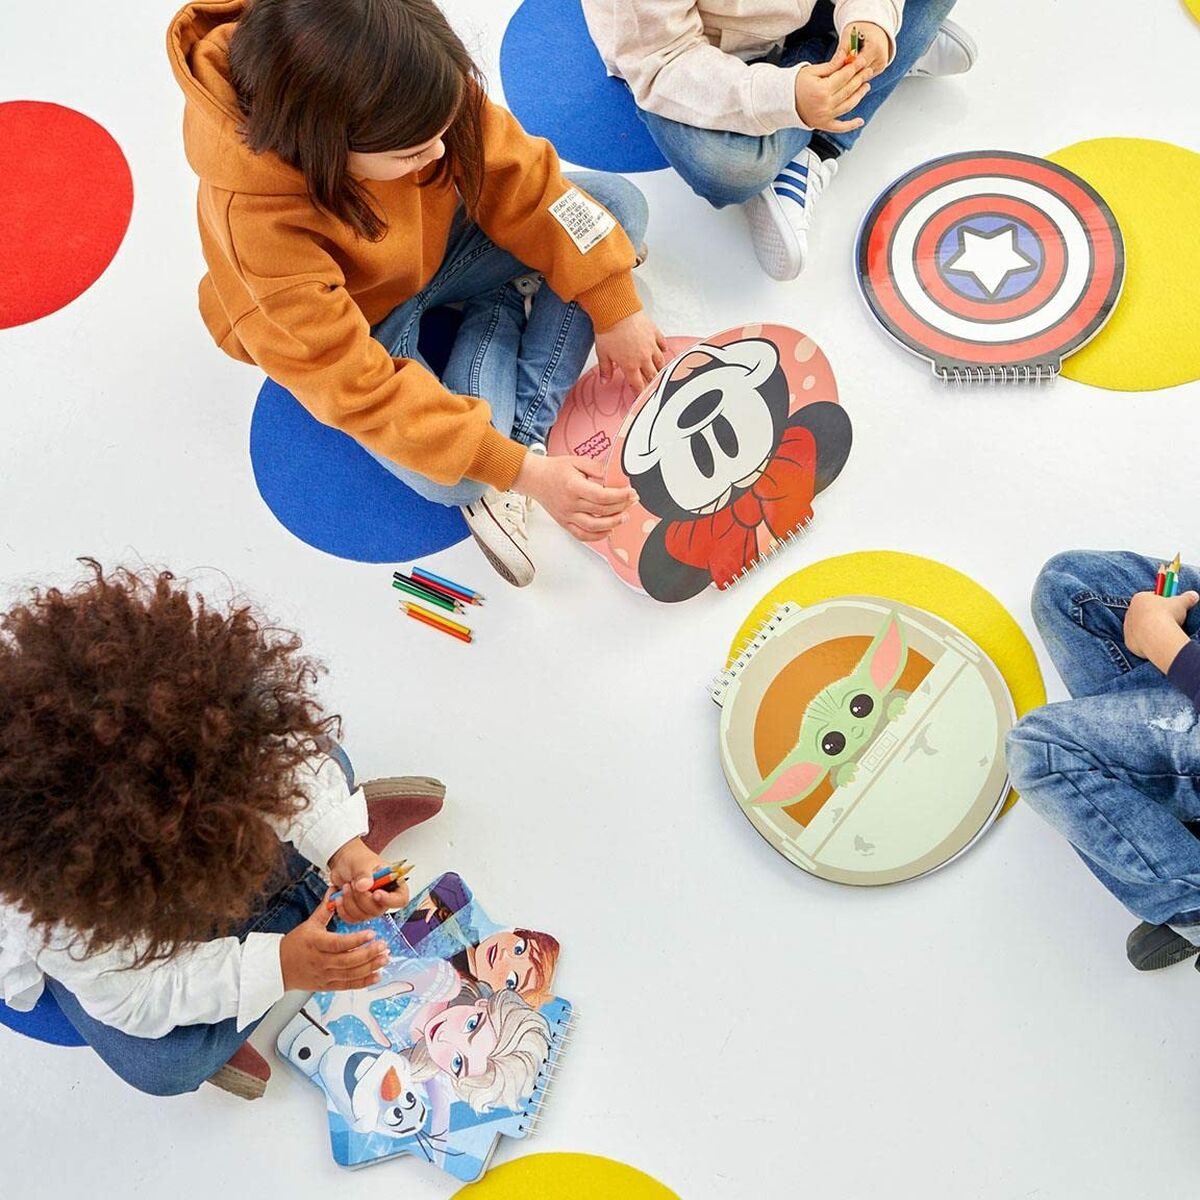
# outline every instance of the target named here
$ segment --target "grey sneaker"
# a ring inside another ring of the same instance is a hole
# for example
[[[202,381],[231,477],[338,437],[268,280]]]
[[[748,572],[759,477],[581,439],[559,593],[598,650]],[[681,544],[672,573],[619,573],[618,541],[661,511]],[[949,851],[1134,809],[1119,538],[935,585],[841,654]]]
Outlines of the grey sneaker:
[[[1140,971],[1152,971],[1176,964],[1196,955],[1200,948],[1166,925],[1153,925],[1143,921],[1128,936],[1126,946],[1127,956],[1131,964]]]
[[[907,72],[907,77],[939,77],[965,73],[972,68],[978,57],[978,47],[969,33],[953,21],[944,20],[929,47]]]
[[[512,491],[501,493],[489,487],[480,500],[461,508],[469,529],[493,568],[508,582],[518,587],[527,586],[535,577],[535,567],[530,556],[527,523],[529,503],[525,494]]]

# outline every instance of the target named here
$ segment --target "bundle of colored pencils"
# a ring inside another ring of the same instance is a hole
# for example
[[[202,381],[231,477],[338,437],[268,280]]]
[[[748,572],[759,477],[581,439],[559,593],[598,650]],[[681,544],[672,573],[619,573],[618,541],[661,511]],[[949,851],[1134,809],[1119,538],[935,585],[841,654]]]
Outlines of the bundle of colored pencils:
[[[446,615],[465,613],[467,605],[482,605],[484,597],[471,589],[414,566],[411,575],[394,572],[392,586],[405,594],[435,607],[429,608],[415,602],[401,601],[401,606],[409,617],[465,642],[474,641],[471,628]]]
[[[377,870],[372,876],[372,883],[370,891],[393,889],[412,871],[413,867],[405,859],[397,863],[386,865]],[[328,910],[336,909],[336,902],[342,898],[345,890],[337,890],[326,902]]]
[[[1179,585],[1178,576],[1181,565],[1181,557],[1178,552],[1171,564],[1162,564],[1157,574],[1155,590],[1155,594],[1169,598],[1177,594]]]

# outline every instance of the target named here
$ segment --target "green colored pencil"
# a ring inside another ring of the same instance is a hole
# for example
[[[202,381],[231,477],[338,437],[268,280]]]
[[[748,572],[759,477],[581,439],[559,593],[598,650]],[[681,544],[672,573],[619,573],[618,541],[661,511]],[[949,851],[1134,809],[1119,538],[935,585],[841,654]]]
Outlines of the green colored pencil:
[[[394,579],[392,586],[397,589],[425,602],[434,605],[450,612],[456,612],[461,611],[454,602],[448,599],[434,596],[422,589],[413,586],[403,581]]]

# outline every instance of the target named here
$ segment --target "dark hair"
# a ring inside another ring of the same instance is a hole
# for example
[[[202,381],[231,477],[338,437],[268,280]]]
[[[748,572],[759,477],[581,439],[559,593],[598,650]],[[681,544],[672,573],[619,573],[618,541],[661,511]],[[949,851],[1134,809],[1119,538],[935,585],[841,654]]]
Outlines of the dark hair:
[[[387,227],[365,188],[347,173],[347,154],[387,152],[421,145],[442,133],[447,152],[422,185],[453,180],[469,211],[477,204],[482,186],[483,162],[481,111],[486,88],[469,54],[433,0],[253,0],[236,26],[229,50],[231,77],[245,120],[242,133],[251,151],[272,151],[304,174],[312,201],[372,241],[382,239]]]
[[[184,945],[227,932],[247,919],[283,858],[274,825],[292,818],[307,802],[299,768],[317,757],[323,738],[338,729],[337,718],[324,716],[310,691],[320,668],[300,654],[299,636],[267,625],[243,602],[218,611],[166,572],[141,575],[122,569],[107,574],[95,560],[82,559],[90,575],[70,590],[39,589],[0,616],[0,896],[21,908],[47,933],[60,922],[77,932],[84,954],[118,946],[136,949],[138,964],[171,957]]]

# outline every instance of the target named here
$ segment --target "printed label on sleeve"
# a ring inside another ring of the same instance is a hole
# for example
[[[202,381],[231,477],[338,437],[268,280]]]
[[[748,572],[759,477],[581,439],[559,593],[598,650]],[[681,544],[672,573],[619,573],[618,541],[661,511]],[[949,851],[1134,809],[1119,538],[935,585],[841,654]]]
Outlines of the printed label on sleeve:
[[[581,254],[585,254],[611,232],[617,223],[606,210],[574,187],[549,206],[549,211],[573,240]]]

